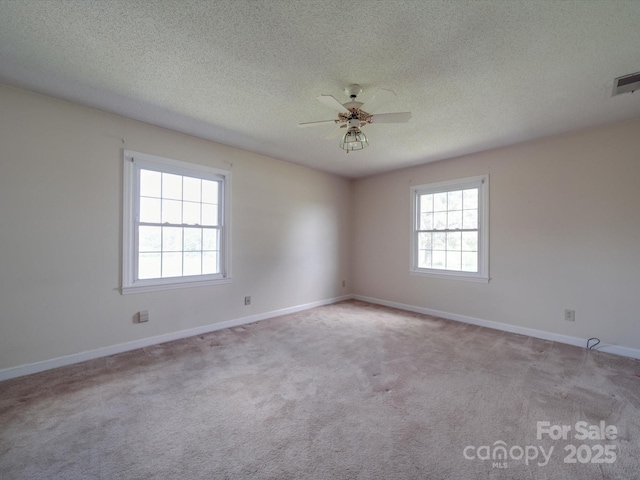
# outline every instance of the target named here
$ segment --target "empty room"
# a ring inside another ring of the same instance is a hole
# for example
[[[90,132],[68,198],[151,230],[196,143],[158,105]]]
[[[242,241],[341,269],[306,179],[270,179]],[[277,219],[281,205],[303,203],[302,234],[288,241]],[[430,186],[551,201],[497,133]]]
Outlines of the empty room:
[[[352,0],[0,0],[0,478],[4,480],[75,479],[379,479],[637,479],[640,471],[640,243],[640,5],[637,0]]]

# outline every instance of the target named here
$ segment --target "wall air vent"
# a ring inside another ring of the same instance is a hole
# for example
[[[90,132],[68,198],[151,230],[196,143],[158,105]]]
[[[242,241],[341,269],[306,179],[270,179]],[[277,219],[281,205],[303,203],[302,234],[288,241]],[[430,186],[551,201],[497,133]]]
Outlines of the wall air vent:
[[[614,80],[614,84],[613,95],[614,96],[624,93],[631,92],[640,89],[640,71],[635,73],[619,77]]]

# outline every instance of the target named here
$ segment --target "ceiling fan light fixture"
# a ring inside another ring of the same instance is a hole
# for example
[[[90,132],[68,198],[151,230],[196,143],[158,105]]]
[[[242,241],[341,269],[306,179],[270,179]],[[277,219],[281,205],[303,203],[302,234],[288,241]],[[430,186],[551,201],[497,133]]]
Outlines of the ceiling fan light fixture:
[[[338,119],[299,123],[298,127],[305,127],[333,123],[339,126],[325,138],[333,138],[346,130],[339,143],[340,148],[347,152],[357,150],[361,150],[369,146],[368,138],[360,129],[370,123],[406,123],[411,117],[411,112],[401,112],[377,114],[373,112],[395,98],[396,94],[392,90],[380,89],[367,104],[355,100],[363,90],[359,84],[351,84],[344,90],[351,101],[343,104],[331,95],[323,94],[315,98],[325,105],[338,112]]]
[[[350,127],[342,138],[340,142],[340,148],[347,152],[357,150],[361,150],[365,148],[369,145],[366,135],[357,127]]]

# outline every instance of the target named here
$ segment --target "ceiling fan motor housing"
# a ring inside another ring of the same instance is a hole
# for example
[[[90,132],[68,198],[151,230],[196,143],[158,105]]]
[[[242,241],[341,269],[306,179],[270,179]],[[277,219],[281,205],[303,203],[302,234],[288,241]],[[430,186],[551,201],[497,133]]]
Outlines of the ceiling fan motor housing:
[[[355,99],[362,91],[362,89],[360,85],[356,84],[352,84],[345,88],[345,92],[351,99]]]

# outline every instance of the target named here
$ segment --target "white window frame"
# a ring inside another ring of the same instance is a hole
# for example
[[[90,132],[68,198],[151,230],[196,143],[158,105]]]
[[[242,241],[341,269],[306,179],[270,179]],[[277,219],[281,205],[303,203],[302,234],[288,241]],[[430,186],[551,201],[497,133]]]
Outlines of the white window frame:
[[[123,191],[123,208],[122,279],[121,293],[125,294],[227,283],[231,283],[231,220],[230,216],[231,206],[231,172],[211,167],[189,163],[144,153],[124,150]],[[199,178],[220,181],[222,190],[221,195],[222,205],[220,209],[220,273],[167,278],[137,279],[137,268],[138,250],[137,227],[139,215],[139,169],[151,170]]]
[[[479,176],[415,186],[411,187],[411,245],[410,274],[426,277],[452,279],[486,283],[490,281],[489,272],[489,174]],[[468,189],[471,188],[478,188],[478,272],[470,272],[425,268],[418,268],[418,240],[419,220],[418,216],[420,195]]]

